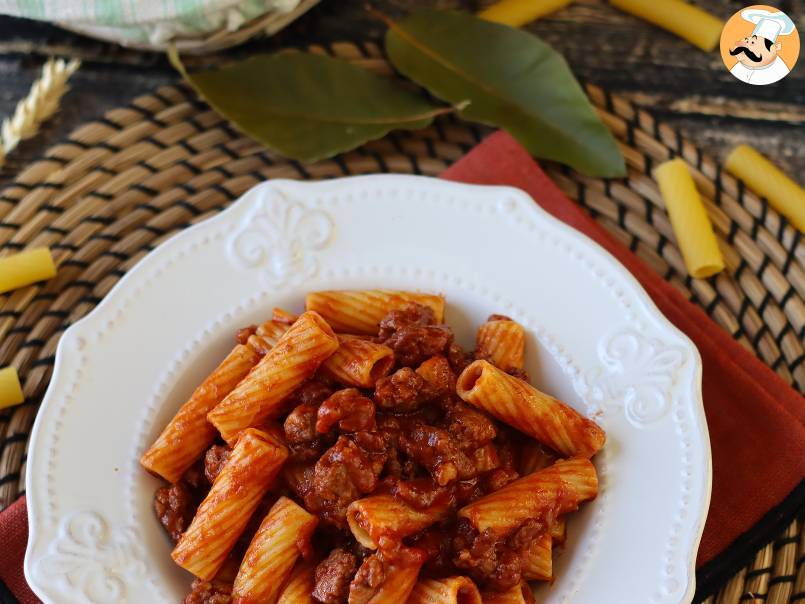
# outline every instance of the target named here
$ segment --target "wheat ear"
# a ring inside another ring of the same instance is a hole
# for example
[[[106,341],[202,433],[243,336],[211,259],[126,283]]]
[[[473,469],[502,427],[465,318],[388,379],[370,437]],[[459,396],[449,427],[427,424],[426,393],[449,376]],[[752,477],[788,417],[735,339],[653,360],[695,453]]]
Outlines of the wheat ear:
[[[80,65],[80,61],[76,59],[68,61],[50,58],[43,66],[41,75],[34,83],[28,95],[18,103],[13,115],[3,120],[0,130],[0,167],[5,161],[6,154],[13,150],[21,140],[27,139],[36,135],[41,124],[53,115],[58,109],[60,100],[67,90],[67,81]]]

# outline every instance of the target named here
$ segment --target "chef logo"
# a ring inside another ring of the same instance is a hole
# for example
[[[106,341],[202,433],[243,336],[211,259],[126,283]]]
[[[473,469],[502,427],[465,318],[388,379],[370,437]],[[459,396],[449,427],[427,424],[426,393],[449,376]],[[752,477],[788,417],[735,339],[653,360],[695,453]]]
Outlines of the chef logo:
[[[782,79],[793,69],[799,54],[799,36],[793,21],[784,13],[773,7],[764,5],[753,5],[738,12],[729,19],[722,32],[720,42],[721,55],[727,68],[734,77],[743,82],[754,85],[765,85],[774,83]]]

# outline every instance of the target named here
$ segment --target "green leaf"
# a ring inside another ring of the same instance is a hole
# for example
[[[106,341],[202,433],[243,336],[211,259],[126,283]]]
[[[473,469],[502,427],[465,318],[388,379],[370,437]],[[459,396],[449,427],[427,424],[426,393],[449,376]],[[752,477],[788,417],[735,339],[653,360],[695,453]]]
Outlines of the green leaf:
[[[168,53],[173,64],[206,102],[245,133],[279,154],[306,162],[312,162],[356,147],[369,140],[381,137],[394,128],[417,129],[427,126],[435,116],[453,108],[437,108],[422,97],[390,80],[343,61],[320,55],[297,52],[283,52],[271,55],[259,55],[220,69],[188,74],[174,49]]]
[[[510,132],[535,156],[564,163],[588,175],[608,177],[624,176],[626,172],[624,160],[612,135],[599,119],[563,57],[533,35],[507,26],[489,22],[459,11],[429,9],[416,12],[399,22],[390,22],[385,41],[386,51],[391,61],[400,72],[428,89],[434,95],[454,103],[470,102],[460,113],[464,118],[502,128]]]

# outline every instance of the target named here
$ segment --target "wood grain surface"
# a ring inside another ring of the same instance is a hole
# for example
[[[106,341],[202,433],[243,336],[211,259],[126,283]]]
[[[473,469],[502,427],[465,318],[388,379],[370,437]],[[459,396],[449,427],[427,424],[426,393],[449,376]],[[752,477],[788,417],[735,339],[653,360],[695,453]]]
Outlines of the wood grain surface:
[[[757,147],[801,182],[805,173],[805,59],[781,82],[768,86],[751,86],[738,82],[726,70],[717,51],[707,54],[670,34],[611,7],[603,0],[582,0],[527,27],[563,53],[578,77],[629,97],[675,127],[708,152],[722,158],[732,146],[745,141]],[[6,116],[26,93],[46,57],[54,55],[79,57],[85,62],[73,79],[59,115],[33,140],[23,143],[0,171],[0,184],[12,176],[23,166],[77,126],[160,85],[175,81],[177,77],[162,54],[136,51],[85,38],[42,23],[0,15],[0,116]],[[366,13],[363,0],[322,0],[321,4],[274,38],[258,39],[224,53],[195,60],[197,65],[287,46],[343,40],[380,40],[385,28]],[[474,11],[490,2],[466,0],[375,0],[374,7],[394,17],[423,6],[456,7]],[[695,0],[696,4],[725,19],[749,3],[730,0]],[[805,0],[779,0],[776,6],[790,15],[805,32]]]

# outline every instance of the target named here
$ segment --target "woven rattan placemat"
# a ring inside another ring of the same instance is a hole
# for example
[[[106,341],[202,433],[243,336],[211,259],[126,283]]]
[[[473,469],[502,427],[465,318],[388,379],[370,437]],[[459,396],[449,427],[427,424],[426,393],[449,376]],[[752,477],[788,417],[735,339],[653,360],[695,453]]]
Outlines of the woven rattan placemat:
[[[438,119],[431,128],[416,132],[398,132],[332,159],[305,166],[274,155],[233,129],[181,84],[162,88],[83,126],[28,167],[0,194],[0,256],[32,245],[49,245],[60,268],[56,279],[0,296],[0,364],[17,366],[27,400],[20,406],[0,412],[0,510],[23,493],[27,439],[51,373],[57,343],[64,329],[90,311],[128,269],[161,242],[179,230],[221,210],[253,185],[270,178],[320,179],[353,174],[392,172],[437,175],[483,138],[484,130],[448,117]],[[800,233],[770,207],[721,170],[719,165],[671,128],[657,122],[649,113],[592,85],[586,88],[598,111],[619,140],[629,167],[628,178],[609,181],[589,178],[551,163],[546,168],[561,188],[609,230],[795,388],[805,390],[803,343],[805,336],[805,247]],[[650,170],[655,163],[679,154],[689,161],[722,245],[727,269],[715,278],[697,281],[688,277]],[[805,532],[797,520],[765,547],[708,602],[805,602]],[[344,43],[312,49],[344,57],[381,72],[391,73],[378,48]]]

